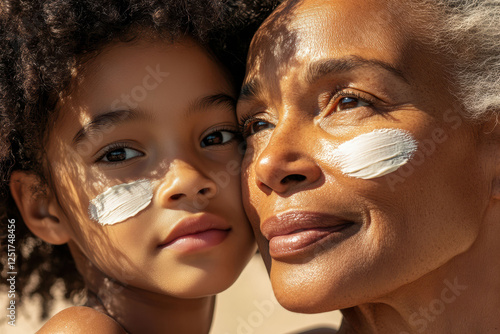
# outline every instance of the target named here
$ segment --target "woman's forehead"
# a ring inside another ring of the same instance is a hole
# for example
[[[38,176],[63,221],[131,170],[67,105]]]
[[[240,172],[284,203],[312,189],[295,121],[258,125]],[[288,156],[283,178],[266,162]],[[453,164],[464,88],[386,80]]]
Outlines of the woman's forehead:
[[[278,11],[265,22],[254,37],[249,54],[248,69],[248,76],[253,76],[260,72],[274,72],[278,69],[289,69],[295,65],[325,58],[352,56],[362,56],[366,58],[374,58],[391,63],[398,62],[408,50],[413,37],[409,31],[403,27],[397,14],[401,12],[402,5],[387,5],[393,2],[361,1],[319,1],[311,0],[298,2],[295,6],[289,5]]]

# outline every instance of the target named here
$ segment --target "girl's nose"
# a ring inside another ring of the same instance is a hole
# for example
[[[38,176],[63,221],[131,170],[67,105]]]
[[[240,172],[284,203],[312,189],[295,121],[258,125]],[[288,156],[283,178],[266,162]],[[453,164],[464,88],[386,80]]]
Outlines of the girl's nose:
[[[184,162],[178,162],[169,170],[164,182],[160,187],[159,192],[160,200],[163,206],[170,208],[176,207],[182,203],[201,209],[203,205],[208,205],[208,201],[214,197],[218,191],[216,183],[194,167]]]

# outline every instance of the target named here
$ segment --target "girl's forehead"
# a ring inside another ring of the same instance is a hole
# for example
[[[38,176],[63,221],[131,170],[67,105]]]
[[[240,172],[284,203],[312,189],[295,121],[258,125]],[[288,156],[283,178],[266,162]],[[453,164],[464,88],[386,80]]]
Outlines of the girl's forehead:
[[[200,76],[206,71],[216,72],[222,72],[223,68],[212,59],[204,48],[192,39],[187,37],[174,42],[161,40],[136,40],[126,43],[114,43],[106,46],[90,60],[83,63],[73,76],[74,84],[81,85],[86,83],[90,85],[99,84],[116,84],[120,81],[139,81],[138,84],[145,84],[146,79],[151,76],[156,80],[166,77],[165,70],[171,75],[175,74],[178,81],[182,76],[187,78],[194,73],[191,69],[196,68]],[[203,67],[205,71],[200,72]]]
[[[167,41],[135,40],[129,43],[116,43],[106,46],[101,52],[74,71],[72,83],[67,95],[60,99],[59,108],[66,114],[71,114],[72,118],[76,117],[80,123],[87,121],[95,114],[111,110],[137,109],[155,99],[157,104],[160,98],[166,103],[184,102],[192,97],[203,93],[208,89],[217,90],[232,95],[234,90],[224,68],[211,57],[207,50],[191,39],[186,38],[173,42]]]

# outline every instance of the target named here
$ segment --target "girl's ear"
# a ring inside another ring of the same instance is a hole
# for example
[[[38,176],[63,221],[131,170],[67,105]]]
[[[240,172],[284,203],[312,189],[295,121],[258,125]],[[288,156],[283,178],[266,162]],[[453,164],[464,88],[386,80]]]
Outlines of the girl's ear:
[[[58,245],[66,243],[71,239],[70,234],[64,220],[64,215],[55,196],[51,190],[47,189],[46,194],[42,195],[36,193],[37,186],[39,187],[40,182],[37,176],[21,171],[14,171],[11,176],[10,183],[10,190],[25,223],[32,232],[43,240],[49,243]]]

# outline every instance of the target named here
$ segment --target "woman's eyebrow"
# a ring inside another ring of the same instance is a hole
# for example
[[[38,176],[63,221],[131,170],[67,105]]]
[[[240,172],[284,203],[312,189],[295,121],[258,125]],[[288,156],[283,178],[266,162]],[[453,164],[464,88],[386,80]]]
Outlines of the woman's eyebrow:
[[[255,78],[253,78],[244,83],[240,91],[239,98],[239,100],[250,100],[254,98],[259,95],[262,89],[262,84]]]
[[[348,56],[350,57],[338,58],[331,58],[318,60],[308,65],[304,75],[307,84],[311,85],[324,76],[332,74],[337,74],[353,70],[362,67],[375,67],[386,71],[401,79],[408,84],[409,82],[402,72],[394,66],[386,62],[376,59],[368,59],[358,56]],[[240,91],[239,100],[250,100],[259,95],[262,91],[262,84],[258,78],[251,78],[244,83]]]
[[[116,110],[114,111],[106,112],[95,116],[86,124],[79,130],[73,138],[72,143],[75,146],[82,141],[88,138],[91,134],[116,125],[134,120],[141,119],[151,118],[151,115],[148,115],[138,110]]]
[[[401,71],[394,66],[386,62],[376,59],[368,59],[358,56],[349,56],[342,58],[335,58],[323,59],[310,63],[305,74],[305,78],[308,84],[312,84],[324,76],[331,74],[337,74],[353,70],[362,67],[375,67],[387,71],[403,80],[406,83],[410,83]]]

